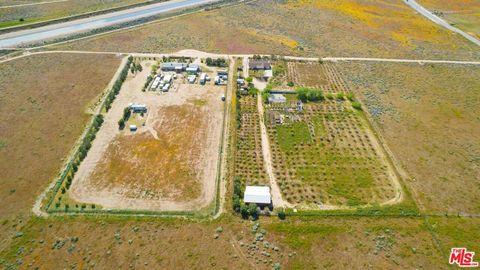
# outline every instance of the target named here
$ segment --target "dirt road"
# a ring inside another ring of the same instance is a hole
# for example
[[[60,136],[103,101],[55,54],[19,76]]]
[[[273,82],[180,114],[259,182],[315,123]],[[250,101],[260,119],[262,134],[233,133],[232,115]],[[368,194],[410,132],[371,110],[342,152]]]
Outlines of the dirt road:
[[[263,102],[261,92],[257,96],[258,114],[259,112],[261,135],[262,150],[264,161],[264,166],[268,176],[270,183],[273,207],[293,207],[287,201],[283,200],[280,189],[277,183],[275,175],[273,171],[271,150],[269,140],[264,121],[264,113]]]

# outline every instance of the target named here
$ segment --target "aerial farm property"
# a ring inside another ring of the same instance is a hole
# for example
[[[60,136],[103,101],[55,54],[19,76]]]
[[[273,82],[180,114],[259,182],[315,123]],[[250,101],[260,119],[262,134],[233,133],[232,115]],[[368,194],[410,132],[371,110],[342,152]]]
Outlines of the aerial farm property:
[[[326,63],[303,61],[270,60],[266,56],[262,59],[250,59],[247,72],[256,78],[238,84],[239,110],[237,140],[237,158],[236,175],[239,181],[247,185],[264,185],[272,187],[273,196],[274,206],[286,206],[309,209],[343,209],[354,206],[381,204],[394,204],[402,200],[402,192],[397,173],[392,162],[376,136],[360,104],[354,97],[333,65]]]
[[[81,153],[73,168],[66,173],[66,179],[55,196],[54,200],[50,207],[54,211],[66,211],[138,210],[159,212],[164,211],[175,211],[206,210],[213,205],[217,183],[223,121],[225,86],[228,79],[227,65],[224,60],[221,68],[204,64],[204,59],[183,57],[145,57],[129,58],[126,66],[129,72],[115,97],[111,99],[107,94],[106,101],[107,105],[101,108],[101,126],[93,137],[86,156]]]

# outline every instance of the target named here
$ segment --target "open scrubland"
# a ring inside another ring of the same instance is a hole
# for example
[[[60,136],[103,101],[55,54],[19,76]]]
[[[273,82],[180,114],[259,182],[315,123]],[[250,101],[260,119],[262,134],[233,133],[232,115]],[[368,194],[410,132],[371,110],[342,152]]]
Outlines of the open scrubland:
[[[480,1],[476,0],[464,0],[452,1],[430,0],[419,0],[418,2],[422,5],[429,10],[447,21],[453,25],[479,38],[480,38]]]
[[[44,1],[3,1],[0,4],[0,28],[15,26],[29,23],[33,23],[86,13],[105,9],[119,7],[132,4],[146,2],[146,0],[123,0],[119,1],[113,0],[79,0],[53,1],[50,3],[33,5],[24,5],[37,2],[51,2],[46,0]],[[23,5],[25,6],[11,6],[14,5]]]
[[[281,263],[283,269],[329,269],[348,268],[401,269],[449,269],[445,262],[449,259],[442,255],[424,224],[422,219],[414,218],[295,218],[280,222],[274,219],[262,219],[257,230],[254,221],[240,221],[236,218],[227,216],[218,220],[208,222],[188,221],[176,219],[147,219],[60,217],[45,219],[34,218],[25,225],[22,236],[16,238],[11,246],[0,254],[8,263],[16,264],[20,267],[67,268],[74,266],[78,268],[148,268],[239,269],[272,269],[272,264]],[[447,219],[449,225],[465,224],[465,219]],[[265,241],[253,241],[257,237],[260,232]],[[446,228],[444,223],[439,223],[437,228]],[[469,232],[473,227],[462,226]],[[477,244],[471,241],[473,249]],[[451,244],[446,242],[445,250]],[[439,235],[443,237],[443,232],[439,230]]]
[[[422,209],[439,213],[480,213],[480,205],[478,201],[480,180],[480,119],[478,115],[478,108],[480,104],[480,83],[478,79],[480,72],[479,67],[469,66],[399,64],[357,64],[347,63],[339,66],[351,88],[364,103],[368,112],[380,130],[388,145],[410,176],[406,183]]]
[[[16,221],[15,216],[27,214],[38,196],[58,172],[66,156],[81,133],[90,116],[90,112],[95,101],[105,88],[118,67],[120,59],[114,56],[94,56],[71,54],[51,54],[30,56],[10,62],[0,64],[0,111],[2,126],[0,133],[0,191],[0,201],[2,205],[0,209],[0,218],[12,226]],[[2,229],[2,234],[7,232]]]
[[[252,53],[319,56],[347,56],[401,58],[431,58],[478,59],[479,55],[474,53],[477,47],[455,34],[434,24],[427,19],[415,13],[400,0],[377,1],[369,0],[343,0],[339,1],[286,1],[279,3],[275,1],[259,1],[176,18],[133,29],[91,38],[71,44],[57,46],[58,49],[68,49],[98,51],[144,52],[169,52],[192,48],[211,52],[234,53]]]

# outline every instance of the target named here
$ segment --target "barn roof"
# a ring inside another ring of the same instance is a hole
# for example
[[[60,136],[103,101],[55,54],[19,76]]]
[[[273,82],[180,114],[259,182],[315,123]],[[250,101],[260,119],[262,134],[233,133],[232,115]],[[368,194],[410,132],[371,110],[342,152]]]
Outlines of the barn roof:
[[[244,202],[247,203],[270,204],[271,202],[270,187],[266,186],[247,186],[244,193]]]

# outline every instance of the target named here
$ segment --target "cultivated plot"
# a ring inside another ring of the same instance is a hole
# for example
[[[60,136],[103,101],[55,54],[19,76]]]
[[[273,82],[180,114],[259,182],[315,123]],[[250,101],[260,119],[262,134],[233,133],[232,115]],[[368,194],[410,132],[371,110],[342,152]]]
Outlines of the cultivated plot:
[[[360,112],[356,111],[345,101],[324,101],[320,103],[305,104],[302,112],[280,113],[274,110],[268,110],[267,123],[271,144],[274,169],[277,180],[286,200],[294,204],[311,203],[316,204],[357,206],[372,203],[384,203],[396,197],[395,174],[389,164],[387,158],[369,128],[366,120]]]
[[[361,110],[360,106],[349,93],[343,81],[332,65],[316,63],[306,63],[288,62],[287,77],[297,85],[303,87],[312,87],[310,91],[325,91],[327,97],[315,102],[302,103],[294,94],[285,94],[285,98],[269,99],[269,105],[266,105],[266,121],[272,153],[272,161],[276,180],[286,200],[292,204],[316,206],[323,208],[353,206],[372,204],[391,204],[400,200],[401,192],[396,173],[387,155],[371,129],[367,119]]]
[[[246,185],[269,185],[269,181],[264,168],[264,160],[262,152],[262,146],[260,130],[260,120],[257,105],[257,97],[254,95],[248,95],[246,96],[242,96],[238,99],[239,105],[239,112],[240,118],[238,119],[236,160],[235,173]]]

